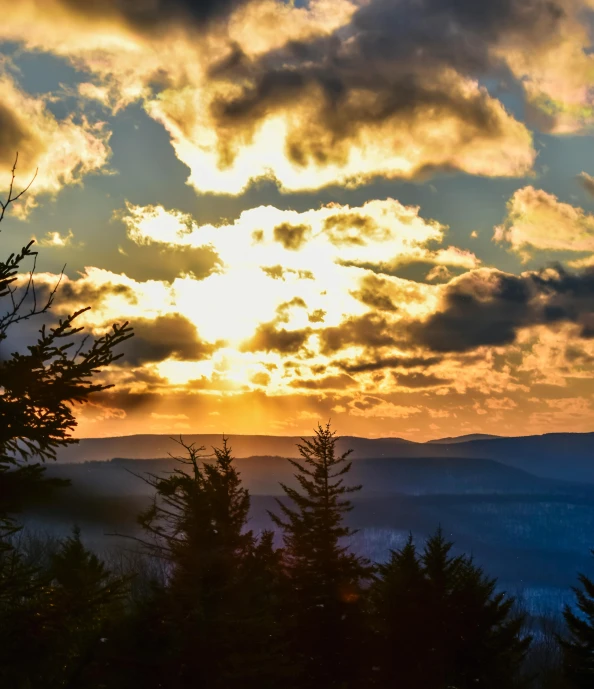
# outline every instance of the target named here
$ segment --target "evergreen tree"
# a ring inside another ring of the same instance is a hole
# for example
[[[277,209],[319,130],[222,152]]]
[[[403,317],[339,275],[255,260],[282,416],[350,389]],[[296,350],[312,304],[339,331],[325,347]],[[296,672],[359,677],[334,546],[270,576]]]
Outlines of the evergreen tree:
[[[81,337],[82,328],[76,326],[76,319],[88,309],[82,309],[58,321],[55,325],[47,327],[46,317],[54,302],[59,284],[44,298],[35,285],[35,264],[37,255],[32,240],[17,252],[0,261],[0,342],[3,352],[0,362],[0,527],[6,537],[15,529],[7,515],[20,507],[22,502],[45,487],[56,485],[56,481],[43,483],[43,466],[28,463],[34,456],[44,460],[55,458],[56,448],[76,442],[70,435],[76,424],[74,405],[85,402],[91,394],[113,387],[95,381],[101,370],[119,358],[115,353],[117,346],[133,335],[126,324],[113,326],[111,331],[95,339]],[[40,319],[40,329],[37,341],[28,346],[26,352],[16,352],[6,355],[11,328],[31,319]],[[17,155],[6,200],[0,202],[0,223],[11,205],[27,191],[28,187],[19,193],[14,192]],[[22,274],[28,261],[27,278]]]
[[[360,486],[346,486],[343,479],[352,466],[347,459],[350,451],[338,456],[335,449],[337,438],[328,423],[325,428],[319,425],[312,440],[304,439],[298,448],[304,463],[289,460],[297,470],[299,489],[280,484],[293,505],[277,500],[282,515],[271,514],[271,518],[284,532],[284,564],[289,583],[288,616],[292,645],[303,669],[302,683],[308,687],[333,687],[360,686],[362,647],[364,637],[362,604],[363,584],[372,571],[367,561],[349,552],[344,540],[356,533],[344,524],[344,517],[353,507],[346,495],[360,490]]]
[[[166,559],[170,567],[170,578],[165,592],[162,618],[167,642],[161,672],[172,686],[247,687],[277,687],[280,680],[276,668],[279,659],[275,609],[278,572],[277,561],[270,533],[258,540],[246,527],[251,500],[234,466],[230,448],[225,438],[222,449],[214,449],[214,461],[206,461],[202,448],[184,445],[188,457],[176,457],[178,465],[168,477],[151,476],[148,481],[156,488],[156,498],[151,508],[141,515],[140,523],[154,539],[146,543],[151,552]]]
[[[423,675],[423,666],[426,661],[417,651],[422,647],[429,622],[420,612],[418,606],[424,595],[424,578],[422,568],[411,535],[404,548],[398,551],[391,551],[391,556],[388,562],[377,566],[378,573],[370,592],[370,605],[373,616],[373,649],[374,661],[372,671],[373,683],[383,687],[413,687],[417,678]]]
[[[63,541],[48,570],[32,570],[33,577],[31,590],[18,598],[12,597],[5,618],[8,623],[2,630],[0,649],[0,675],[2,686],[55,688],[60,687],[99,687],[103,669],[103,643],[110,641],[112,630],[122,612],[123,597],[126,589],[126,580],[114,577],[100,560],[82,545],[79,529],[75,529],[72,536]]]
[[[594,582],[584,574],[578,576],[579,586],[572,587],[577,603],[577,612],[567,605],[563,611],[568,633],[567,638],[561,638],[560,642],[563,650],[563,662],[565,674],[574,686],[579,689],[594,686]]]
[[[54,303],[60,280],[44,299],[35,286],[35,267],[37,256],[32,240],[17,252],[0,261],[0,344],[4,352],[0,360],[0,535],[5,537],[0,548],[8,548],[6,537],[15,531],[7,513],[16,511],[32,494],[59,484],[55,481],[43,481],[43,465],[29,463],[32,458],[53,459],[57,448],[77,441],[70,436],[76,424],[74,405],[87,401],[90,394],[111,388],[94,380],[99,372],[122,355],[115,355],[115,348],[133,334],[126,324],[113,326],[111,331],[95,339],[80,338],[82,329],[74,323],[88,308],[82,309],[58,321],[55,325],[47,327],[46,316]],[[28,346],[26,352],[16,352],[6,355],[11,328],[31,319],[41,320],[38,340]],[[0,204],[0,223],[12,204],[19,200],[31,184],[17,194],[15,188],[17,153],[7,196]]]
[[[419,555],[411,538],[402,550],[393,552],[389,561],[379,567],[379,575],[372,588],[371,596],[377,653],[375,665],[376,685],[382,687],[418,687],[433,689],[482,687],[492,689],[516,686],[522,661],[531,640],[522,636],[523,617],[513,613],[514,599],[496,591],[496,581],[485,576],[468,556],[451,556],[452,543],[446,541],[441,529],[427,541],[423,553]]]
[[[70,436],[76,424],[74,405],[86,402],[90,395],[111,387],[96,380],[100,371],[119,358],[114,349],[133,334],[127,325],[114,325],[111,331],[97,338],[85,338],[75,321],[86,309],[82,309],[50,325],[48,319],[60,282],[44,296],[35,286],[36,252],[32,241],[0,262],[0,369],[0,636],[1,646],[0,675],[3,679],[2,686],[21,687],[20,672],[34,671],[36,657],[30,653],[19,656],[20,640],[30,635],[32,640],[46,638],[43,624],[50,624],[47,615],[51,588],[47,580],[48,573],[28,564],[14,547],[13,538],[19,529],[12,516],[29,500],[67,482],[45,479],[43,464],[30,462],[36,457],[43,461],[55,458],[56,449],[77,441]],[[39,337],[22,352],[11,351],[10,336],[18,326],[33,319],[40,322]],[[12,204],[19,200],[29,187],[15,193],[17,154],[7,196],[0,204],[0,223]],[[45,678],[38,686],[50,686],[49,679]]]

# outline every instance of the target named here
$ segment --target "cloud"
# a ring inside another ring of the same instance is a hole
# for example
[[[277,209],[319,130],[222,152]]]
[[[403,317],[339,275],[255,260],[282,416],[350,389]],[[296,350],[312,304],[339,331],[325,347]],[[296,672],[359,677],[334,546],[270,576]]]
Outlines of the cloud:
[[[340,374],[338,375],[332,375],[311,379],[296,379],[290,382],[290,386],[294,388],[299,388],[313,390],[321,390],[328,389],[341,390],[353,387],[357,385],[356,379],[346,374]]]
[[[117,110],[132,102],[141,101],[148,115],[166,128],[178,158],[190,168],[188,182],[198,190],[237,194],[259,178],[274,179],[285,190],[317,189],[332,184],[362,185],[376,177],[419,179],[442,169],[488,176],[521,176],[531,170],[535,156],[531,134],[479,82],[503,59],[492,54],[503,35],[512,31],[532,38],[556,30],[555,22],[538,21],[548,7],[543,1],[527,12],[518,2],[490,0],[488,12],[470,12],[463,2],[398,3],[376,0],[366,3],[343,0],[314,0],[302,6],[269,0],[209,2],[95,2],[81,6],[73,0],[27,0],[5,7],[0,37],[25,42],[29,48],[48,51],[66,58],[90,76],[80,87],[81,98],[94,99]]]
[[[323,228],[326,232],[330,242],[338,247],[346,245],[365,246],[368,240],[372,241],[377,240],[382,241],[386,239],[387,230],[379,225],[375,219],[367,215],[354,212],[344,212],[333,215],[326,218],[323,224]]]
[[[35,280],[37,299],[41,304],[60,281],[52,311],[60,315],[72,312],[92,305],[95,313],[102,313],[105,309],[112,311],[114,316],[121,308],[125,312],[124,304],[134,309],[139,307],[138,293],[130,283],[122,282],[120,277],[107,272],[96,269],[89,269],[77,279],[72,279],[65,275],[61,276],[45,273],[37,274]],[[22,281],[27,279],[24,275]]]
[[[266,323],[258,326],[254,335],[246,342],[241,347],[241,351],[251,351],[249,352],[262,351],[269,352],[274,351],[283,354],[292,354],[297,352],[303,347],[309,336],[311,331],[309,329],[301,330],[287,330],[283,328],[277,330],[276,323]]]
[[[150,362],[158,362],[170,358],[193,361],[207,358],[215,351],[216,346],[201,341],[195,328],[189,320],[180,314],[173,313],[158,317],[153,320],[145,319],[134,319],[130,323],[134,330],[134,337],[123,345],[124,360],[128,365],[135,366]]]
[[[111,153],[108,143],[110,135],[103,123],[92,123],[83,116],[68,115],[61,119],[56,118],[48,107],[47,99],[42,96],[33,96],[22,91],[15,82],[0,66],[0,88],[2,92],[2,102],[0,106],[0,173],[8,186],[10,172],[18,151],[19,155],[17,174],[17,191],[25,187],[38,169],[35,180],[26,195],[13,207],[17,214],[24,215],[36,204],[36,196],[45,193],[54,194],[60,191],[64,186],[79,183],[85,175],[104,169]]]
[[[503,224],[495,228],[494,241],[509,243],[511,249],[527,259],[533,250],[585,252],[594,252],[594,216],[577,207],[559,201],[555,195],[527,186],[516,191],[509,201],[507,216]]]
[[[225,191],[237,193],[253,178],[272,175],[285,190],[316,189],[331,184],[360,185],[377,177],[418,179],[438,170],[457,170],[485,176],[520,176],[529,171],[534,161],[531,134],[476,82],[448,70],[437,69],[434,74],[408,75],[369,73],[373,67],[360,56],[341,58],[329,54],[318,66],[309,60],[297,70],[292,56],[285,56],[286,68],[254,67],[251,84],[236,96],[217,96],[212,107],[213,127],[219,132],[216,151],[221,186],[228,179]],[[194,173],[190,179],[199,189],[214,188],[205,177]],[[259,168],[248,174],[245,161],[247,156],[261,161]],[[329,71],[324,65],[345,63],[343,70]]]
[[[484,0],[479,7],[467,0],[368,0],[315,0],[302,4],[268,0],[174,1],[96,0],[82,5],[74,0],[22,0],[18,3],[4,2],[0,38],[67,58],[89,77],[80,87],[81,98],[98,100],[115,111],[132,102],[140,102],[149,116],[166,127],[178,158],[190,168],[188,182],[198,190],[238,194],[256,179],[275,179],[284,190],[318,189],[329,184],[360,185],[377,177],[419,179],[445,169],[492,177],[526,175],[532,168],[535,156],[531,133],[482,84],[514,81],[525,93],[530,124],[554,133],[585,132],[594,122],[593,55],[588,20],[593,0]]]
[[[326,328],[319,333],[322,354],[329,355],[352,345],[368,348],[386,347],[397,344],[398,340],[389,323],[383,316],[375,313],[367,313],[361,316],[348,319],[337,326]]]
[[[418,356],[402,356],[396,356],[382,357],[375,359],[359,359],[352,361],[342,360],[334,361],[333,364],[349,373],[360,373],[377,371],[382,369],[405,368],[427,368],[441,362],[443,357],[435,356],[420,357]]]
[[[396,293],[395,286],[388,280],[373,274],[365,275],[361,280],[361,288],[352,292],[353,296],[367,306],[380,311],[395,312],[399,309],[393,300],[393,293]]]
[[[594,336],[594,273],[591,269],[578,273],[570,273],[560,267],[536,272],[527,272],[517,276],[492,269],[480,269],[461,276],[445,286],[439,309],[425,320],[410,323],[407,328],[412,342],[438,352],[464,352],[483,346],[500,346],[514,343],[520,329],[537,325],[553,325],[566,322],[578,325],[578,333],[581,337],[590,338]]]
[[[526,12],[527,17],[534,8],[539,10],[538,20],[530,30],[510,30],[500,37],[492,52],[502,59],[515,77],[523,86],[528,104],[527,114],[531,121],[542,130],[556,134],[586,133],[594,122],[594,99],[592,94],[594,58],[591,51],[592,45],[588,16],[594,6],[591,0],[558,0],[551,2],[541,2],[531,3],[532,7]],[[527,4],[519,1],[515,4],[520,9]],[[527,50],[526,36],[532,46]]]
[[[419,372],[405,373],[393,373],[397,386],[414,389],[435,387],[448,385],[451,381],[449,379],[438,376],[434,374],[427,374]]]
[[[188,23],[195,24],[200,27],[206,22],[228,16],[236,8],[244,4],[245,0],[89,0],[82,4],[76,0],[60,0],[52,4],[65,8],[68,13],[92,21],[114,21],[122,24],[134,32],[145,32],[151,35],[166,33],[168,29],[178,27]]]
[[[59,231],[47,232],[43,239],[37,241],[39,246],[61,248],[68,246],[73,246],[74,242],[73,243],[74,235],[71,229],[65,234],[61,234]]]
[[[372,308],[376,289],[385,306],[395,305],[406,314],[412,303],[415,310],[423,307],[423,288],[389,276],[376,276],[366,269],[351,265],[356,257],[374,265],[388,257],[421,256],[427,254],[426,243],[442,239],[447,229],[438,223],[421,218],[417,207],[406,207],[392,199],[370,201],[358,208],[333,204],[301,213],[262,206],[245,211],[235,220],[218,226],[197,224],[187,215],[157,207],[128,206],[122,217],[128,229],[128,237],[139,246],[161,247],[164,254],[179,247],[208,250],[217,258],[211,272],[198,281],[187,275],[171,282],[177,306],[181,313],[190,313],[202,337],[212,342],[224,339],[236,346],[268,347],[277,329],[280,307],[299,299],[301,308],[291,308],[282,316],[286,333],[316,331],[339,326],[346,317],[359,317]],[[354,237],[360,230],[361,218],[366,219],[359,243],[336,241],[327,228],[336,228],[336,217],[342,217],[342,228]],[[283,341],[297,342],[294,335],[283,335]],[[269,324],[263,331],[256,331],[264,324]]]
[[[311,228],[307,225],[292,225],[288,223],[283,223],[276,226],[273,231],[274,239],[283,245],[283,247],[288,250],[297,250],[303,246],[307,240],[307,235],[311,232]]]
[[[577,177],[578,180],[582,186],[590,195],[594,195],[594,177],[585,172],[581,172]]]

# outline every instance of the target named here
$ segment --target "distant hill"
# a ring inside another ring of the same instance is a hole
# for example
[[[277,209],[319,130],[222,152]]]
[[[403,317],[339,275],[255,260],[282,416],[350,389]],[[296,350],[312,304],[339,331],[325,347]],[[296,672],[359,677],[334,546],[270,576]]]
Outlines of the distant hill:
[[[487,434],[476,434],[470,434],[459,436],[449,437],[427,441],[427,444],[456,444],[469,441],[476,440],[484,440],[498,438],[502,436]]]
[[[535,476],[521,470],[487,459],[417,457],[413,458],[376,458],[360,459],[355,462],[349,475],[349,483],[363,485],[362,496],[416,495],[435,494],[557,494],[568,491],[574,494],[577,486]],[[172,470],[175,463],[170,458],[149,460],[117,458],[107,462],[89,462],[78,464],[55,464],[47,466],[49,476],[71,479],[74,492],[108,496],[149,495],[153,491],[140,477],[148,473],[163,474]],[[286,459],[279,457],[257,456],[236,459],[243,483],[253,495],[282,495],[279,483],[294,484],[294,469]],[[589,491],[594,498],[594,487]]]
[[[353,449],[351,457],[355,460],[370,458],[426,458],[488,459],[526,471],[537,476],[562,480],[594,483],[594,433],[560,433],[521,437],[496,437],[450,442],[418,443],[397,438],[372,439],[342,436],[338,443],[338,452]],[[83,440],[78,444],[58,451],[58,462],[74,463],[109,460],[115,457],[125,457],[131,459],[150,459],[164,457],[181,449],[167,435],[138,435],[122,437]],[[296,445],[301,441],[299,437],[244,435],[231,435],[230,442],[234,455],[239,458],[259,456],[300,457]],[[220,445],[221,435],[185,435],[183,440],[210,447]]]
[[[102,461],[118,457],[134,459],[149,459],[163,457],[183,451],[170,435],[134,435],[118,437],[82,439],[79,444],[60,449],[58,453],[58,462]],[[229,440],[235,457],[247,457],[260,455],[289,457],[296,458],[300,456],[296,445],[301,442],[301,436],[229,435]],[[348,436],[341,436],[338,446],[340,452],[353,448],[353,458],[359,458],[383,456],[407,456],[401,449],[406,446],[424,446],[413,442],[398,438],[367,439]],[[198,446],[205,446],[211,453],[213,446],[220,447],[222,434],[184,434],[183,439],[186,444],[194,443]]]
[[[512,437],[503,437],[485,440],[476,440],[458,444],[453,448],[449,447],[449,452],[458,456],[492,459],[537,475],[557,479],[594,483],[594,433],[554,433],[537,436]],[[432,447],[447,448],[443,444]]]

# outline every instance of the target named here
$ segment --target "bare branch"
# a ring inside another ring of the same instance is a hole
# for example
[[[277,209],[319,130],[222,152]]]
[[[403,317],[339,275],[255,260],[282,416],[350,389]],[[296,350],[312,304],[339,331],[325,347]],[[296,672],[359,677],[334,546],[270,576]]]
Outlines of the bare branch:
[[[19,192],[16,196],[13,197],[14,185],[19,154],[17,151],[11,173],[11,180],[10,182],[8,196],[5,202],[0,201],[0,223],[3,219],[6,211],[9,206],[20,199],[30,188],[38,175],[38,167],[33,176],[25,188]]]

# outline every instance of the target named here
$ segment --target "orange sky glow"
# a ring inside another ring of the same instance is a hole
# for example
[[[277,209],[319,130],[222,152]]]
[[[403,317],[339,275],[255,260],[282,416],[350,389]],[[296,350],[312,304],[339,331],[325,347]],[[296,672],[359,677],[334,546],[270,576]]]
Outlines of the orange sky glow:
[[[77,437],[154,433],[304,434],[330,418],[340,434],[420,440],[469,433],[517,435],[559,431],[593,431],[594,353],[594,57],[591,44],[593,0],[487,2],[473,13],[461,0],[393,3],[386,0],[247,0],[232,2],[73,2],[69,0],[0,0],[0,129],[0,179],[7,181],[15,150],[19,149],[22,180],[39,168],[35,185],[3,225],[5,246],[34,235],[40,250],[39,290],[51,288],[64,262],[68,265],[53,315],[91,305],[79,322],[96,335],[115,322],[129,321],[137,334],[102,380],[115,386],[79,410]]]

